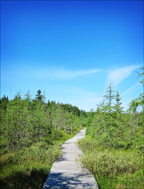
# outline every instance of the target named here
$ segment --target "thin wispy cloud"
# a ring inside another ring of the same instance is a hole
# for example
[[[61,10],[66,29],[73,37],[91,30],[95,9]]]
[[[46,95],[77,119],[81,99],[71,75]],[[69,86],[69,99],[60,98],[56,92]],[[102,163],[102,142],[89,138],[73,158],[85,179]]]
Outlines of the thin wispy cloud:
[[[128,66],[124,68],[120,68],[114,71],[111,71],[108,76],[108,81],[110,81],[116,86],[126,78],[131,75],[134,70],[138,68],[142,67],[142,65],[131,65],[133,66]]]
[[[93,74],[99,71],[98,69],[83,70],[74,70],[76,71],[67,70],[59,69],[61,70],[56,70],[52,72],[48,72],[48,75],[46,76],[53,78],[66,79],[70,79],[75,77],[84,75]]]
[[[48,68],[42,69],[37,67],[35,68],[25,68],[20,70],[18,69],[13,71],[9,73],[6,74],[9,75],[13,75],[15,78],[16,76],[20,77],[34,79],[44,80],[51,79],[71,79],[79,76],[83,76],[87,75],[94,74],[100,71],[100,69],[95,69],[79,70],[72,70],[56,68]]]
[[[142,85],[140,83],[136,83],[136,84],[129,88],[125,91],[123,92],[121,96],[124,96],[130,93],[130,92],[134,91],[134,89],[140,85]]]

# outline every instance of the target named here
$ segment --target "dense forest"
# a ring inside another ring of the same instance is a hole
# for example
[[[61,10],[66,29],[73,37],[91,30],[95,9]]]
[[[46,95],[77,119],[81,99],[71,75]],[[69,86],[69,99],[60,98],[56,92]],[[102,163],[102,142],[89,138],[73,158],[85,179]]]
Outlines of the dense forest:
[[[84,111],[79,109],[75,106],[70,105],[48,100],[48,103],[45,102],[45,95],[41,95],[41,90],[38,90],[36,95],[34,99],[31,99],[30,91],[22,98],[20,91],[15,95],[13,100],[9,100],[5,95],[0,99],[0,138],[0,153],[1,157],[0,162],[1,171],[0,176],[0,183],[3,188],[42,188],[42,187],[49,172],[53,162],[61,155],[61,147],[62,143],[71,138],[78,132],[80,131],[85,124],[85,118],[87,117],[87,113]]]
[[[81,125],[80,117],[86,116],[86,111],[80,110],[75,106],[69,104],[57,103],[54,101],[48,101],[48,103],[45,103],[45,96],[41,94],[41,90],[38,90],[35,99],[31,99],[29,91],[23,100],[19,92],[15,96],[13,100],[8,100],[8,97],[3,96],[0,101],[1,111],[0,123],[1,121],[1,148],[5,148],[9,151],[26,146],[28,146],[33,143],[39,141],[45,141],[49,143],[53,140],[57,139],[61,136],[63,132],[69,133],[73,133],[77,126]]]
[[[111,82],[107,87],[105,95],[103,97],[103,102],[97,105],[96,111],[87,112],[78,109],[78,107],[53,101],[45,102],[45,95],[41,95],[41,90],[38,90],[34,99],[31,98],[30,91],[22,98],[20,91],[16,94],[13,100],[9,100],[5,95],[0,99],[0,124],[1,128],[0,133],[0,153],[1,157],[0,162],[1,171],[0,176],[0,183],[3,188],[14,188],[25,189],[42,188],[43,185],[53,163],[57,158],[61,156],[61,147],[62,143],[71,138],[79,131],[86,126],[86,137],[78,141],[79,147],[83,150],[84,154],[80,159],[84,166],[90,170],[94,175],[101,189],[104,188],[134,188],[139,189],[144,187],[143,171],[142,157],[143,159],[144,145],[143,131],[144,121],[144,93],[140,94],[139,97],[133,100],[129,104],[129,108],[127,111],[123,111],[123,109],[119,92],[114,90],[114,88]],[[142,111],[138,113],[137,108],[141,107]],[[138,75],[139,77],[143,77],[144,73]],[[144,79],[140,82],[144,85]]]

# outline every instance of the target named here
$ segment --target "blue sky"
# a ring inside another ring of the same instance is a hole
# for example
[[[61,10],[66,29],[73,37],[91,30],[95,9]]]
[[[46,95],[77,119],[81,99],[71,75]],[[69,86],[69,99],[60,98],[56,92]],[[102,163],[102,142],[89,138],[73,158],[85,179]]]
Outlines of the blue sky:
[[[96,104],[100,103],[108,82],[111,81],[114,85],[116,90],[119,90],[124,108],[127,109],[129,102],[133,99],[138,97],[143,91],[142,86],[136,72],[140,72],[143,65],[143,1],[50,1],[1,1],[1,96],[5,95],[11,98],[21,89],[23,97],[30,89],[30,93],[34,99],[38,90],[45,91],[46,101],[51,100],[62,103],[69,103],[89,112],[90,108],[96,109]]]

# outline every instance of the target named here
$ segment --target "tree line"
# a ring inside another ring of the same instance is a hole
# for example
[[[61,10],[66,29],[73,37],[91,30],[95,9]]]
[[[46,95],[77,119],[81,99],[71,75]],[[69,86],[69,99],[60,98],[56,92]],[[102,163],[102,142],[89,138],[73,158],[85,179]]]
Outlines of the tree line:
[[[49,142],[47,143],[52,143],[52,141],[57,139],[65,133],[72,133],[74,129],[80,126],[87,126],[87,132],[91,137],[96,139],[99,143],[116,148],[123,147],[127,148],[136,144],[136,146],[142,147],[142,137],[139,136],[142,131],[142,127],[144,123],[144,93],[140,94],[139,97],[133,100],[129,104],[129,108],[125,113],[123,110],[121,99],[119,92],[114,90],[112,83],[109,83],[106,90],[105,94],[101,103],[97,105],[96,111],[87,112],[78,109],[78,107],[53,101],[49,101],[45,104],[45,95],[41,95],[41,90],[38,90],[36,95],[34,99],[32,99],[29,91],[23,99],[19,91],[16,95],[13,100],[9,100],[5,95],[0,99],[0,114],[1,132],[0,130],[1,141],[0,145],[9,151],[13,149],[19,148],[23,146],[27,146],[35,142],[43,140]],[[140,106],[143,108],[141,112],[137,112],[137,108]],[[138,75],[138,77],[142,77],[144,75],[144,71],[143,73]],[[144,82],[143,78],[141,82],[144,86]]]
[[[5,95],[0,99],[0,117],[1,129],[0,133],[1,137],[1,147],[6,149],[8,151],[14,150],[20,148],[24,146],[28,146],[38,141],[45,141],[51,144],[53,140],[56,140],[64,134],[62,133],[73,133],[73,130],[80,126],[82,123],[81,118],[85,116],[86,118],[86,112],[78,109],[78,107],[70,105],[48,100],[45,104],[45,96],[41,94],[41,90],[38,90],[35,98],[31,100],[31,96],[29,92],[28,92],[23,99],[19,91],[16,95],[13,100],[9,100]]]

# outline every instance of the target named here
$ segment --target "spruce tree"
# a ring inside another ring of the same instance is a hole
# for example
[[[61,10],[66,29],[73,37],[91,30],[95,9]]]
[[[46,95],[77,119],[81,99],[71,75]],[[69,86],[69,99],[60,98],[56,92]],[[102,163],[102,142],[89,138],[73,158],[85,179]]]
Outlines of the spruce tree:
[[[114,105],[113,109],[114,109],[116,113],[122,113],[122,112],[123,107],[121,107],[122,102],[120,102],[121,100],[119,92],[117,90],[117,93],[115,97],[117,98],[115,98],[116,102]]]
[[[42,100],[43,96],[42,94],[41,96],[41,90],[38,90],[37,93],[36,98],[38,101]]]
[[[113,83],[109,83],[106,90],[106,95],[105,93],[104,98],[108,100],[107,108],[109,113],[113,112],[112,111],[112,100],[114,99],[115,95],[114,94],[115,90],[112,89],[114,88],[112,84]]]

